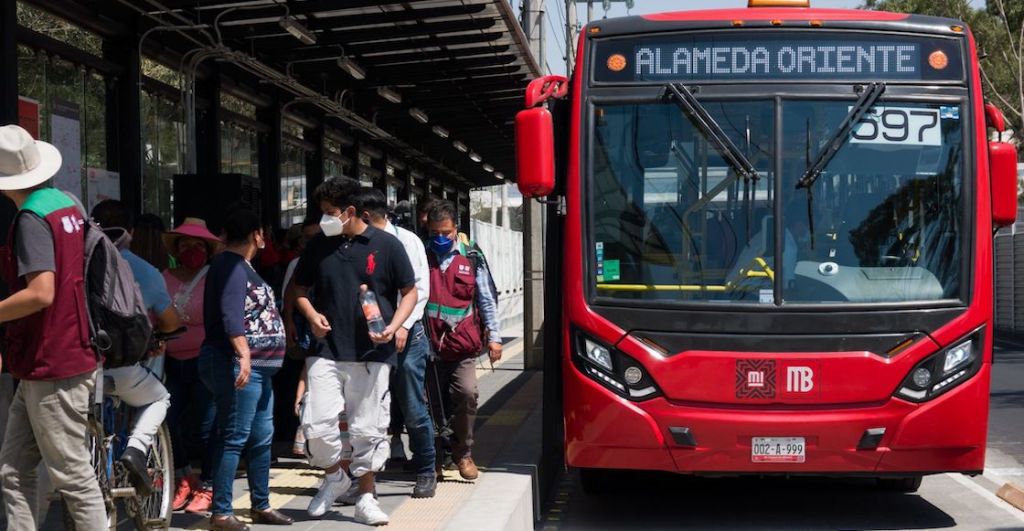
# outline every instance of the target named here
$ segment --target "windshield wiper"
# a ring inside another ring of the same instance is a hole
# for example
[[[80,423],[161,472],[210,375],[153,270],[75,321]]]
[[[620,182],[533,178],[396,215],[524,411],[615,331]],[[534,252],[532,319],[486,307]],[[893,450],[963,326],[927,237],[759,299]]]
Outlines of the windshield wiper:
[[[759,177],[756,169],[746,156],[741,152],[724,131],[697,100],[685,85],[678,83],[668,83],[665,91],[690,118],[706,137],[710,139],[727,164],[733,168],[739,176],[747,180],[757,181]]]
[[[804,173],[796,184],[796,188],[810,188],[819,177],[828,164],[846,142],[853,130],[868,112],[885,90],[885,83],[873,82],[861,92],[860,96],[835,133],[829,138],[824,147],[818,154],[813,162],[809,164]]]

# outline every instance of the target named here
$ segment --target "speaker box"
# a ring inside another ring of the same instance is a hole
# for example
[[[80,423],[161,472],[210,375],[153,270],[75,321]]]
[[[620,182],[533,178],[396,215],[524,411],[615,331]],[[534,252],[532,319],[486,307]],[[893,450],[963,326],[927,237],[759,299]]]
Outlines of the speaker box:
[[[175,226],[181,224],[186,217],[198,217],[205,220],[212,233],[219,234],[222,229],[227,208],[233,204],[243,203],[261,218],[261,198],[260,182],[257,177],[241,174],[176,174],[174,178],[174,188],[173,213]]]

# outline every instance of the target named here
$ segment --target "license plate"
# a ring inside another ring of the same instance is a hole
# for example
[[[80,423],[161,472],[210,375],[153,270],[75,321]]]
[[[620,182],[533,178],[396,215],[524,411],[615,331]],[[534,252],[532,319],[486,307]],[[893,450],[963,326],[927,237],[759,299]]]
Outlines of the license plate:
[[[751,462],[760,463],[805,463],[805,439],[801,437],[778,438],[774,437],[752,437]]]

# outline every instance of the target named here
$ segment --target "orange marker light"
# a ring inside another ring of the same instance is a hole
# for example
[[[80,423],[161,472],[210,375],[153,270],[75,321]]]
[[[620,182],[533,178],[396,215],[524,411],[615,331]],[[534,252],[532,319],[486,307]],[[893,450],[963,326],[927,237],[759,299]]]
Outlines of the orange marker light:
[[[934,69],[939,70],[945,69],[948,65],[948,56],[944,52],[940,50],[936,50],[929,55],[928,60],[929,65]]]
[[[823,22],[820,20],[812,20],[808,22],[810,26],[815,28],[819,28],[823,26]]]
[[[950,29],[954,32],[958,33],[962,33],[964,31],[964,27],[959,25],[955,25],[950,27]]]
[[[589,33],[592,34],[596,34],[600,32],[600,27],[592,27],[590,28],[589,29]]]
[[[744,25],[744,21],[742,20],[733,20],[732,22],[732,26],[735,27],[741,27]]]
[[[770,21],[771,25],[776,26],[781,26],[783,25],[783,21],[778,19],[775,19]]]
[[[608,69],[614,72],[619,72],[625,69],[627,65],[627,60],[623,55],[619,54],[612,54],[607,60],[607,65]]]

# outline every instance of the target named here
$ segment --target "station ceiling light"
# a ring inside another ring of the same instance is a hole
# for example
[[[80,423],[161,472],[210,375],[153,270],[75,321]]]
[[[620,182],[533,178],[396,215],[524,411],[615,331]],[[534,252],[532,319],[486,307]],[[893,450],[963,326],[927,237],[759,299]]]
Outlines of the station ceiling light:
[[[294,37],[303,43],[309,45],[315,44],[317,40],[315,34],[291,16],[285,16],[280,19],[279,23],[281,27]]]
[[[500,180],[504,180],[505,177],[503,173],[501,172],[495,172],[494,175],[494,177]]]
[[[453,147],[454,147],[458,150],[463,153],[468,152],[468,148],[463,142],[456,140],[457,141],[453,141]]]
[[[418,108],[410,108],[408,111],[409,115],[421,123],[426,124],[429,122],[429,118],[427,114],[422,110]]]
[[[442,138],[448,138],[450,134],[448,130],[440,126],[432,126],[433,133]]]
[[[492,165],[488,164],[483,164],[482,169],[486,172],[490,173],[494,172],[494,168]]]
[[[338,58],[337,62],[338,66],[352,77],[358,80],[364,80],[366,77],[366,72],[362,67],[352,60],[345,56]]]
[[[400,93],[391,88],[382,86],[377,88],[377,94],[384,99],[393,103],[398,104],[402,102],[402,97]]]
[[[470,152],[469,154],[469,158],[473,161],[478,163],[482,161],[482,157],[480,155],[475,152]]]

